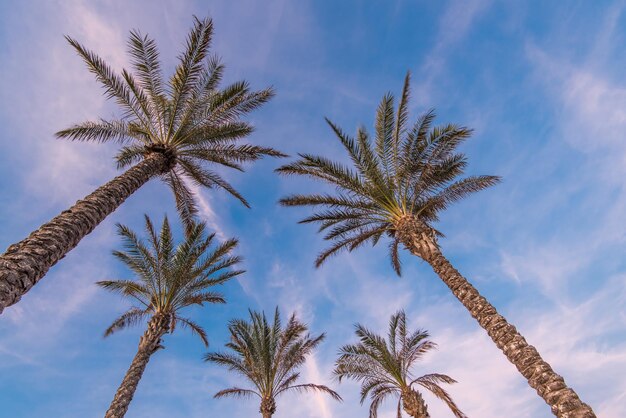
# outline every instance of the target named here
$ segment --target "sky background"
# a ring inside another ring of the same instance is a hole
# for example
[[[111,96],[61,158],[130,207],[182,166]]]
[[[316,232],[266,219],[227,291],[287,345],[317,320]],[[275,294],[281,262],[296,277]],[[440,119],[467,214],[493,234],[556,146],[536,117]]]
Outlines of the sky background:
[[[407,69],[413,72],[411,118],[435,107],[439,123],[458,123],[476,129],[463,149],[470,159],[469,173],[502,175],[502,184],[459,203],[444,214],[438,228],[448,236],[439,243],[450,260],[519,330],[602,418],[626,417],[626,187],[626,78],[626,11],[624,2],[393,1],[39,1],[2,1],[0,5],[0,247],[5,248],[116,175],[113,146],[58,141],[52,134],[76,122],[114,115],[116,110],[62,36],[68,34],[105,58],[116,70],[128,66],[125,44],[129,30],[136,28],[157,39],[167,75],[173,69],[194,15],[213,17],[215,26],[213,49],[226,63],[226,82],[246,78],[256,89],[274,85],[278,96],[249,118],[258,128],[249,141],[289,153],[312,152],[345,160],[339,144],[323,120],[326,115],[350,133],[362,124],[371,129],[378,100],[389,90],[398,95]],[[246,173],[224,172],[253,205],[249,210],[221,191],[200,191],[201,215],[222,238],[238,236],[247,274],[222,286],[229,304],[189,310],[189,316],[207,328],[212,350],[219,350],[227,340],[226,321],[247,316],[247,308],[271,312],[277,304],[285,316],[295,311],[315,334],[326,332],[327,339],[303,367],[303,380],[332,386],[345,398],[342,404],[320,395],[279,397],[276,418],[353,418],[367,416],[367,405],[359,406],[357,384],[334,382],[330,373],[340,345],[355,341],[353,326],[357,321],[383,334],[391,314],[405,308],[411,328],[427,329],[439,347],[416,366],[416,373],[446,373],[460,382],[448,388],[460,408],[471,418],[550,417],[549,409],[424,262],[403,253],[404,275],[398,279],[391,269],[385,245],[335,257],[316,271],[312,261],[325,244],[314,227],[295,224],[308,210],[278,207],[277,200],[288,193],[323,189],[306,179],[282,178],[272,172],[282,161],[268,159],[249,167]],[[113,226],[118,221],[140,231],[144,212],[160,224],[163,214],[176,221],[172,197],[163,185],[154,180],[132,196],[47,275],[41,283],[0,317],[0,415],[13,418],[78,418],[103,416],[135,353],[142,325],[102,339],[103,330],[130,304],[96,287],[96,280],[131,277],[109,253],[120,245]],[[201,360],[206,350],[198,339],[181,330],[165,337],[166,348],[152,357],[127,417],[256,417],[258,402],[211,398],[220,388],[245,384],[239,377]],[[453,417],[442,403],[425,393],[432,417]],[[394,417],[394,400],[381,409],[382,418]]]

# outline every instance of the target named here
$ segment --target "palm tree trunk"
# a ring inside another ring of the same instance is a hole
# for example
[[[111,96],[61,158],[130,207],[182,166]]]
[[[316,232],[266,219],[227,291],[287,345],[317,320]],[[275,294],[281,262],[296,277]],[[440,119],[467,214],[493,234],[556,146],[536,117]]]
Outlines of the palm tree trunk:
[[[6,307],[16,303],[46,274],[48,270],[78,244],[80,240],[88,234],[123,202],[151,178],[166,171],[169,167],[169,161],[165,153],[153,152],[135,166],[98,189],[33,232],[25,239],[10,246],[4,254],[0,256],[0,315]]]
[[[262,398],[259,411],[261,414],[263,418],[271,418],[275,412],[276,410],[276,405],[275,401],[273,397],[268,397],[266,398]]]
[[[451,264],[442,254],[437,243],[433,231],[416,218],[406,217],[396,223],[396,237],[413,254],[427,261],[436,273],[471,314],[487,332],[497,346],[537,392],[551,408],[553,414],[561,418],[596,418],[590,406],[582,402],[574,391],[566,385],[564,379],[554,371],[548,363],[543,360],[535,348],[527,343],[523,336],[510,324],[496,310]]]
[[[405,412],[410,416],[414,418],[430,418],[427,406],[423,398],[420,393],[414,390],[410,389],[402,393],[402,405]]]
[[[146,330],[140,340],[138,350],[121,384],[118,389],[110,406],[104,418],[123,418],[127,411],[138,385],[152,354],[161,348],[161,337],[168,331],[170,322],[170,317],[166,315],[155,315],[151,319]]]

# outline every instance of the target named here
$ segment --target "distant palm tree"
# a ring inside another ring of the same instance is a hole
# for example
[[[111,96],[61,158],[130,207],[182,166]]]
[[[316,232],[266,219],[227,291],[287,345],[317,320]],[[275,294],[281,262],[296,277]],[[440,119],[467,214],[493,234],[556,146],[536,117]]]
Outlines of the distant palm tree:
[[[146,215],[147,244],[126,226],[118,225],[118,230],[124,242],[124,251],[113,251],[114,255],[131,269],[136,275],[135,280],[111,280],[97,282],[103,288],[140,303],[120,316],[105,332],[105,336],[131,325],[135,325],[149,318],[147,328],[140,340],[138,350],[104,418],[119,418],[124,416],[152,354],[162,347],[161,342],[163,336],[174,331],[177,326],[187,328],[201,339],[205,346],[209,344],[205,331],[195,322],[179,315],[179,311],[187,306],[208,303],[225,303],[223,295],[207,290],[243,273],[243,271],[230,269],[240,261],[240,257],[231,255],[232,250],[237,246],[237,240],[231,239],[217,246],[213,245],[215,234],[205,235],[205,224],[200,223],[191,225],[184,241],[175,248],[169,223],[166,216],[159,234],[154,228],[150,219]]]
[[[390,93],[385,95],[377,110],[374,145],[364,128],[358,128],[356,140],[352,138],[331,122],[327,122],[349,154],[353,168],[323,157],[301,154],[299,160],[278,169],[280,173],[302,175],[325,181],[336,188],[335,193],[319,194],[298,194],[282,199],[281,204],[288,206],[309,206],[325,208],[300,221],[306,223],[315,222],[320,224],[320,231],[329,231],[324,237],[334,243],[317,258],[316,265],[320,265],[330,256],[342,250],[351,251],[367,243],[374,245],[384,236],[391,238],[390,251],[393,268],[400,274],[399,246],[403,245],[414,255],[426,261],[477,321],[542,398],[550,405],[554,414],[563,417],[595,417],[593,411],[577,395],[524,338],[452,265],[441,252],[436,238],[442,235],[433,226],[442,211],[453,203],[500,182],[497,176],[468,176],[461,178],[467,165],[466,157],[456,149],[471,133],[470,129],[454,125],[431,127],[435,114],[431,111],[418,119],[412,128],[407,126],[410,77],[407,73],[398,109],[394,111],[394,96]]]
[[[428,374],[415,378],[412,371],[413,364],[422,358],[425,353],[437,346],[429,340],[427,331],[418,330],[412,333],[407,333],[405,311],[400,311],[391,317],[389,324],[388,341],[359,324],[354,327],[361,343],[348,345],[341,348],[334,373],[339,379],[348,378],[361,382],[361,404],[369,395],[372,401],[370,408],[370,418],[376,418],[379,406],[389,396],[398,395],[397,417],[401,418],[401,409],[414,418],[430,418],[426,404],[421,394],[414,386],[419,385],[428,390],[446,403],[456,417],[466,418],[446,391],[440,387],[441,383],[450,384],[457,383],[454,379],[442,374]]]
[[[275,312],[273,325],[269,324],[264,313],[250,311],[250,322],[238,319],[230,321],[228,328],[231,334],[231,341],[225,345],[233,351],[226,353],[208,353],[204,360],[228,367],[230,371],[237,372],[248,380],[254,388],[246,389],[235,387],[223,390],[215,394],[215,398],[230,396],[248,397],[254,395],[261,399],[259,412],[263,418],[270,418],[276,411],[275,398],[288,391],[318,391],[326,393],[338,401],[342,398],[327,386],[309,383],[303,384],[296,384],[301,374],[296,370],[303,365],[307,356],[324,340],[324,333],[313,339],[307,332],[307,326],[297,320],[294,313],[284,328],[282,328],[278,307]]]
[[[253,132],[253,127],[240,118],[268,101],[274,94],[271,88],[251,92],[247,81],[236,82],[222,89],[218,88],[224,68],[216,57],[209,57],[208,53],[214,27],[210,19],[196,20],[188,37],[186,48],[169,82],[163,82],[157,46],[153,40],[133,30],[130,35],[129,50],[135,75],[123,70],[119,76],[99,57],[70,38],[66,37],[105,89],[107,97],[115,99],[123,111],[120,119],[85,122],[57,133],[57,137],[80,141],[115,142],[122,146],[117,156],[118,168],[132,167],[32,233],[25,239],[9,247],[0,258],[0,314],[6,307],[15,303],[43,277],[48,270],[132,194],[149,180],[158,176],[173,190],[178,210],[184,223],[189,226],[197,210],[193,193],[187,183],[224,189],[248,206],[246,200],[210,166],[223,166],[243,171],[241,163],[256,160],[265,155],[283,156],[274,149],[237,142]]]

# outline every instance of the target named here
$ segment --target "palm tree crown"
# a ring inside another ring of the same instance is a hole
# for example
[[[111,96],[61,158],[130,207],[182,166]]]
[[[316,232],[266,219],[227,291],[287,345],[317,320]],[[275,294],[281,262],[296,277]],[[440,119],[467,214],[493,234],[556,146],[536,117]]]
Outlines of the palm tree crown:
[[[370,408],[370,418],[376,418],[379,406],[389,396],[398,396],[398,417],[401,418],[401,408],[404,403],[404,410],[412,416],[428,417],[425,403],[414,385],[421,385],[446,403],[457,418],[466,417],[455,404],[447,392],[440,387],[441,383],[451,384],[457,382],[447,375],[439,374],[427,374],[416,378],[412,370],[414,365],[427,352],[437,346],[427,339],[429,334],[421,329],[409,334],[406,324],[406,314],[401,310],[390,318],[387,339],[372,332],[360,324],[355,325],[356,333],[360,340],[359,344],[350,344],[341,348],[334,373],[340,381],[344,378],[354,379],[361,382],[361,404],[369,395],[372,401]]]
[[[231,341],[226,345],[233,353],[210,353],[206,355],[205,360],[227,367],[243,376],[253,385],[253,389],[231,388],[220,391],[214,396],[217,398],[225,396],[258,396],[261,400],[260,412],[266,416],[271,416],[276,409],[275,398],[288,391],[319,391],[327,393],[335,399],[342,400],[338,394],[326,386],[311,383],[295,384],[300,376],[298,370],[304,363],[307,357],[325,338],[324,333],[314,338],[309,335],[307,326],[296,319],[294,313],[283,329],[278,309],[276,308],[273,324],[269,323],[264,313],[250,311],[250,322],[239,319],[230,321],[228,327],[231,334]]]
[[[85,48],[72,38],[66,37],[104,88],[108,98],[113,98],[124,112],[119,119],[84,122],[57,133],[57,137],[80,141],[117,142],[123,145],[116,158],[120,168],[135,164],[154,152],[167,157],[167,166],[163,171],[162,178],[174,192],[178,209],[184,222],[188,225],[196,211],[192,192],[185,178],[200,186],[222,188],[248,206],[246,201],[220,174],[206,168],[206,162],[243,171],[241,163],[258,159],[264,155],[283,156],[280,152],[270,148],[236,143],[253,132],[253,126],[239,118],[268,101],[274,94],[271,88],[253,92],[246,81],[236,82],[219,90],[224,68],[217,57],[208,55],[213,32],[213,23],[209,18],[197,19],[187,39],[186,46],[173,75],[167,82],[163,81],[158,51],[154,40],[132,30],[128,44],[134,74],[124,69],[119,76],[98,56]]]
[[[471,133],[470,129],[451,124],[433,128],[434,112],[430,111],[420,117],[412,127],[408,128],[408,108],[410,75],[407,74],[398,108],[394,111],[394,96],[390,93],[384,96],[377,110],[374,142],[363,127],[358,129],[356,139],[349,136],[327,118],[327,122],[349,154],[353,168],[320,156],[301,154],[299,160],[278,169],[279,173],[304,175],[327,182],[336,187],[337,191],[333,194],[292,195],[281,200],[282,204],[288,206],[316,206],[326,208],[302,220],[302,223],[320,223],[320,231],[328,230],[324,238],[334,243],[317,257],[316,266],[320,265],[330,256],[344,249],[351,251],[368,242],[376,244],[384,234],[394,239],[390,246],[392,263],[397,273],[401,270],[398,254],[399,241],[395,234],[400,222],[407,218],[415,219],[431,232],[440,235],[431,225],[438,220],[439,213],[451,204],[471,194],[496,184],[500,178],[496,176],[462,176],[467,164],[466,157],[456,149]]]
[[[205,331],[195,322],[178,314],[181,309],[191,305],[209,303],[225,303],[223,296],[209,289],[243,273],[231,268],[241,261],[240,257],[231,255],[232,250],[237,246],[237,240],[231,239],[214,247],[214,234],[206,235],[204,223],[193,224],[184,242],[175,247],[168,219],[164,219],[160,232],[156,231],[150,218],[146,216],[145,220],[148,239],[147,244],[126,226],[118,225],[118,231],[124,242],[124,251],[114,251],[113,254],[133,271],[136,276],[134,280],[113,280],[101,281],[96,284],[106,289],[138,302],[138,306],[131,308],[117,319],[113,323],[105,332],[105,336],[126,327],[140,322],[148,317],[157,315],[166,318],[171,333],[178,324],[189,329],[208,345]]]

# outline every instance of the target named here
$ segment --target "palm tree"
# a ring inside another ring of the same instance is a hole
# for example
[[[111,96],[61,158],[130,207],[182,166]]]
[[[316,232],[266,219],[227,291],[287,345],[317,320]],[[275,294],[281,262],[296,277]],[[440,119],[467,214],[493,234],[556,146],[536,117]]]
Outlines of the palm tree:
[[[330,121],[327,122],[349,154],[352,167],[318,156],[301,154],[299,160],[278,169],[280,173],[302,175],[327,182],[336,187],[336,193],[316,194],[297,194],[280,200],[284,206],[310,206],[323,208],[300,222],[305,223],[320,223],[320,231],[327,231],[325,239],[332,241],[332,245],[317,257],[316,266],[320,265],[330,256],[342,250],[352,251],[366,243],[376,244],[384,236],[391,238],[390,251],[392,264],[398,275],[402,271],[398,254],[400,245],[427,262],[477,321],[542,398],[550,405],[554,414],[561,417],[595,417],[593,411],[577,395],[525,339],[452,265],[442,254],[436,238],[443,235],[432,226],[439,218],[439,214],[450,205],[473,193],[497,184],[500,178],[494,176],[462,176],[467,163],[466,157],[456,149],[471,133],[470,129],[455,125],[431,127],[435,116],[433,110],[420,117],[412,127],[408,127],[408,110],[410,74],[407,74],[398,108],[394,110],[394,96],[390,93],[384,96],[377,110],[374,142],[364,128],[359,128],[355,140]]]
[[[243,171],[241,163],[257,160],[263,156],[283,156],[279,152],[270,148],[238,143],[253,132],[253,126],[239,119],[268,101],[274,94],[271,88],[253,92],[246,81],[236,82],[220,90],[219,85],[224,69],[218,58],[208,55],[214,27],[210,19],[196,20],[187,40],[186,47],[171,79],[166,83],[162,78],[158,51],[154,40],[135,31],[131,32],[128,45],[135,76],[125,69],[119,76],[98,56],[70,38],[66,37],[104,88],[108,98],[113,98],[123,111],[120,119],[88,121],[56,133],[58,137],[77,141],[114,142],[122,146],[116,158],[119,169],[132,167],[32,233],[25,239],[10,246],[0,258],[0,314],[6,307],[15,303],[43,277],[47,271],[123,202],[150,179],[158,177],[172,189],[178,210],[184,223],[189,226],[197,211],[189,181],[199,186],[224,189],[248,206],[246,200],[224,179],[208,167],[215,165]]]
[[[133,280],[110,280],[97,282],[104,289],[117,293],[138,303],[123,314],[105,331],[105,337],[117,331],[148,319],[147,328],[140,340],[137,352],[104,418],[119,418],[124,416],[152,354],[162,347],[161,343],[164,335],[173,332],[177,326],[187,328],[208,346],[208,339],[202,327],[188,318],[180,316],[179,311],[191,305],[202,305],[206,303],[225,303],[223,296],[209,289],[243,273],[243,271],[230,269],[242,260],[230,254],[237,245],[237,240],[231,239],[219,245],[213,245],[215,234],[207,235],[205,224],[199,223],[190,225],[185,240],[175,248],[169,223],[166,217],[158,234],[150,219],[146,216],[147,244],[126,226],[118,225],[118,231],[124,243],[124,251],[113,251],[114,256],[128,266],[137,277]]]
[[[419,330],[409,334],[406,327],[406,316],[403,310],[391,316],[389,324],[388,341],[359,324],[355,326],[360,343],[347,345],[341,348],[334,373],[340,381],[344,378],[350,378],[361,382],[361,404],[369,395],[372,401],[370,408],[370,418],[376,418],[379,406],[389,396],[398,395],[397,417],[401,418],[401,408],[410,416],[416,418],[426,418],[430,417],[425,401],[414,385],[419,385],[431,392],[446,403],[456,417],[466,418],[446,391],[440,387],[440,383],[453,384],[455,380],[444,374],[428,374],[415,378],[411,370],[415,362],[421,359],[426,352],[435,348],[436,344],[426,339],[430,336],[427,331]]]
[[[225,345],[233,352],[223,353],[208,353],[204,360],[227,367],[245,377],[252,384],[253,390],[235,387],[219,391],[214,397],[234,396],[241,397],[259,396],[261,402],[259,411],[263,418],[270,418],[276,411],[275,398],[288,391],[317,391],[326,393],[336,400],[341,400],[341,397],[327,386],[309,383],[303,384],[295,384],[300,376],[298,368],[303,365],[307,357],[325,338],[324,333],[314,338],[309,335],[307,326],[297,320],[294,313],[283,329],[278,309],[276,308],[273,324],[269,324],[264,313],[250,311],[250,322],[238,319],[230,321],[228,326],[231,336],[231,341]]]

